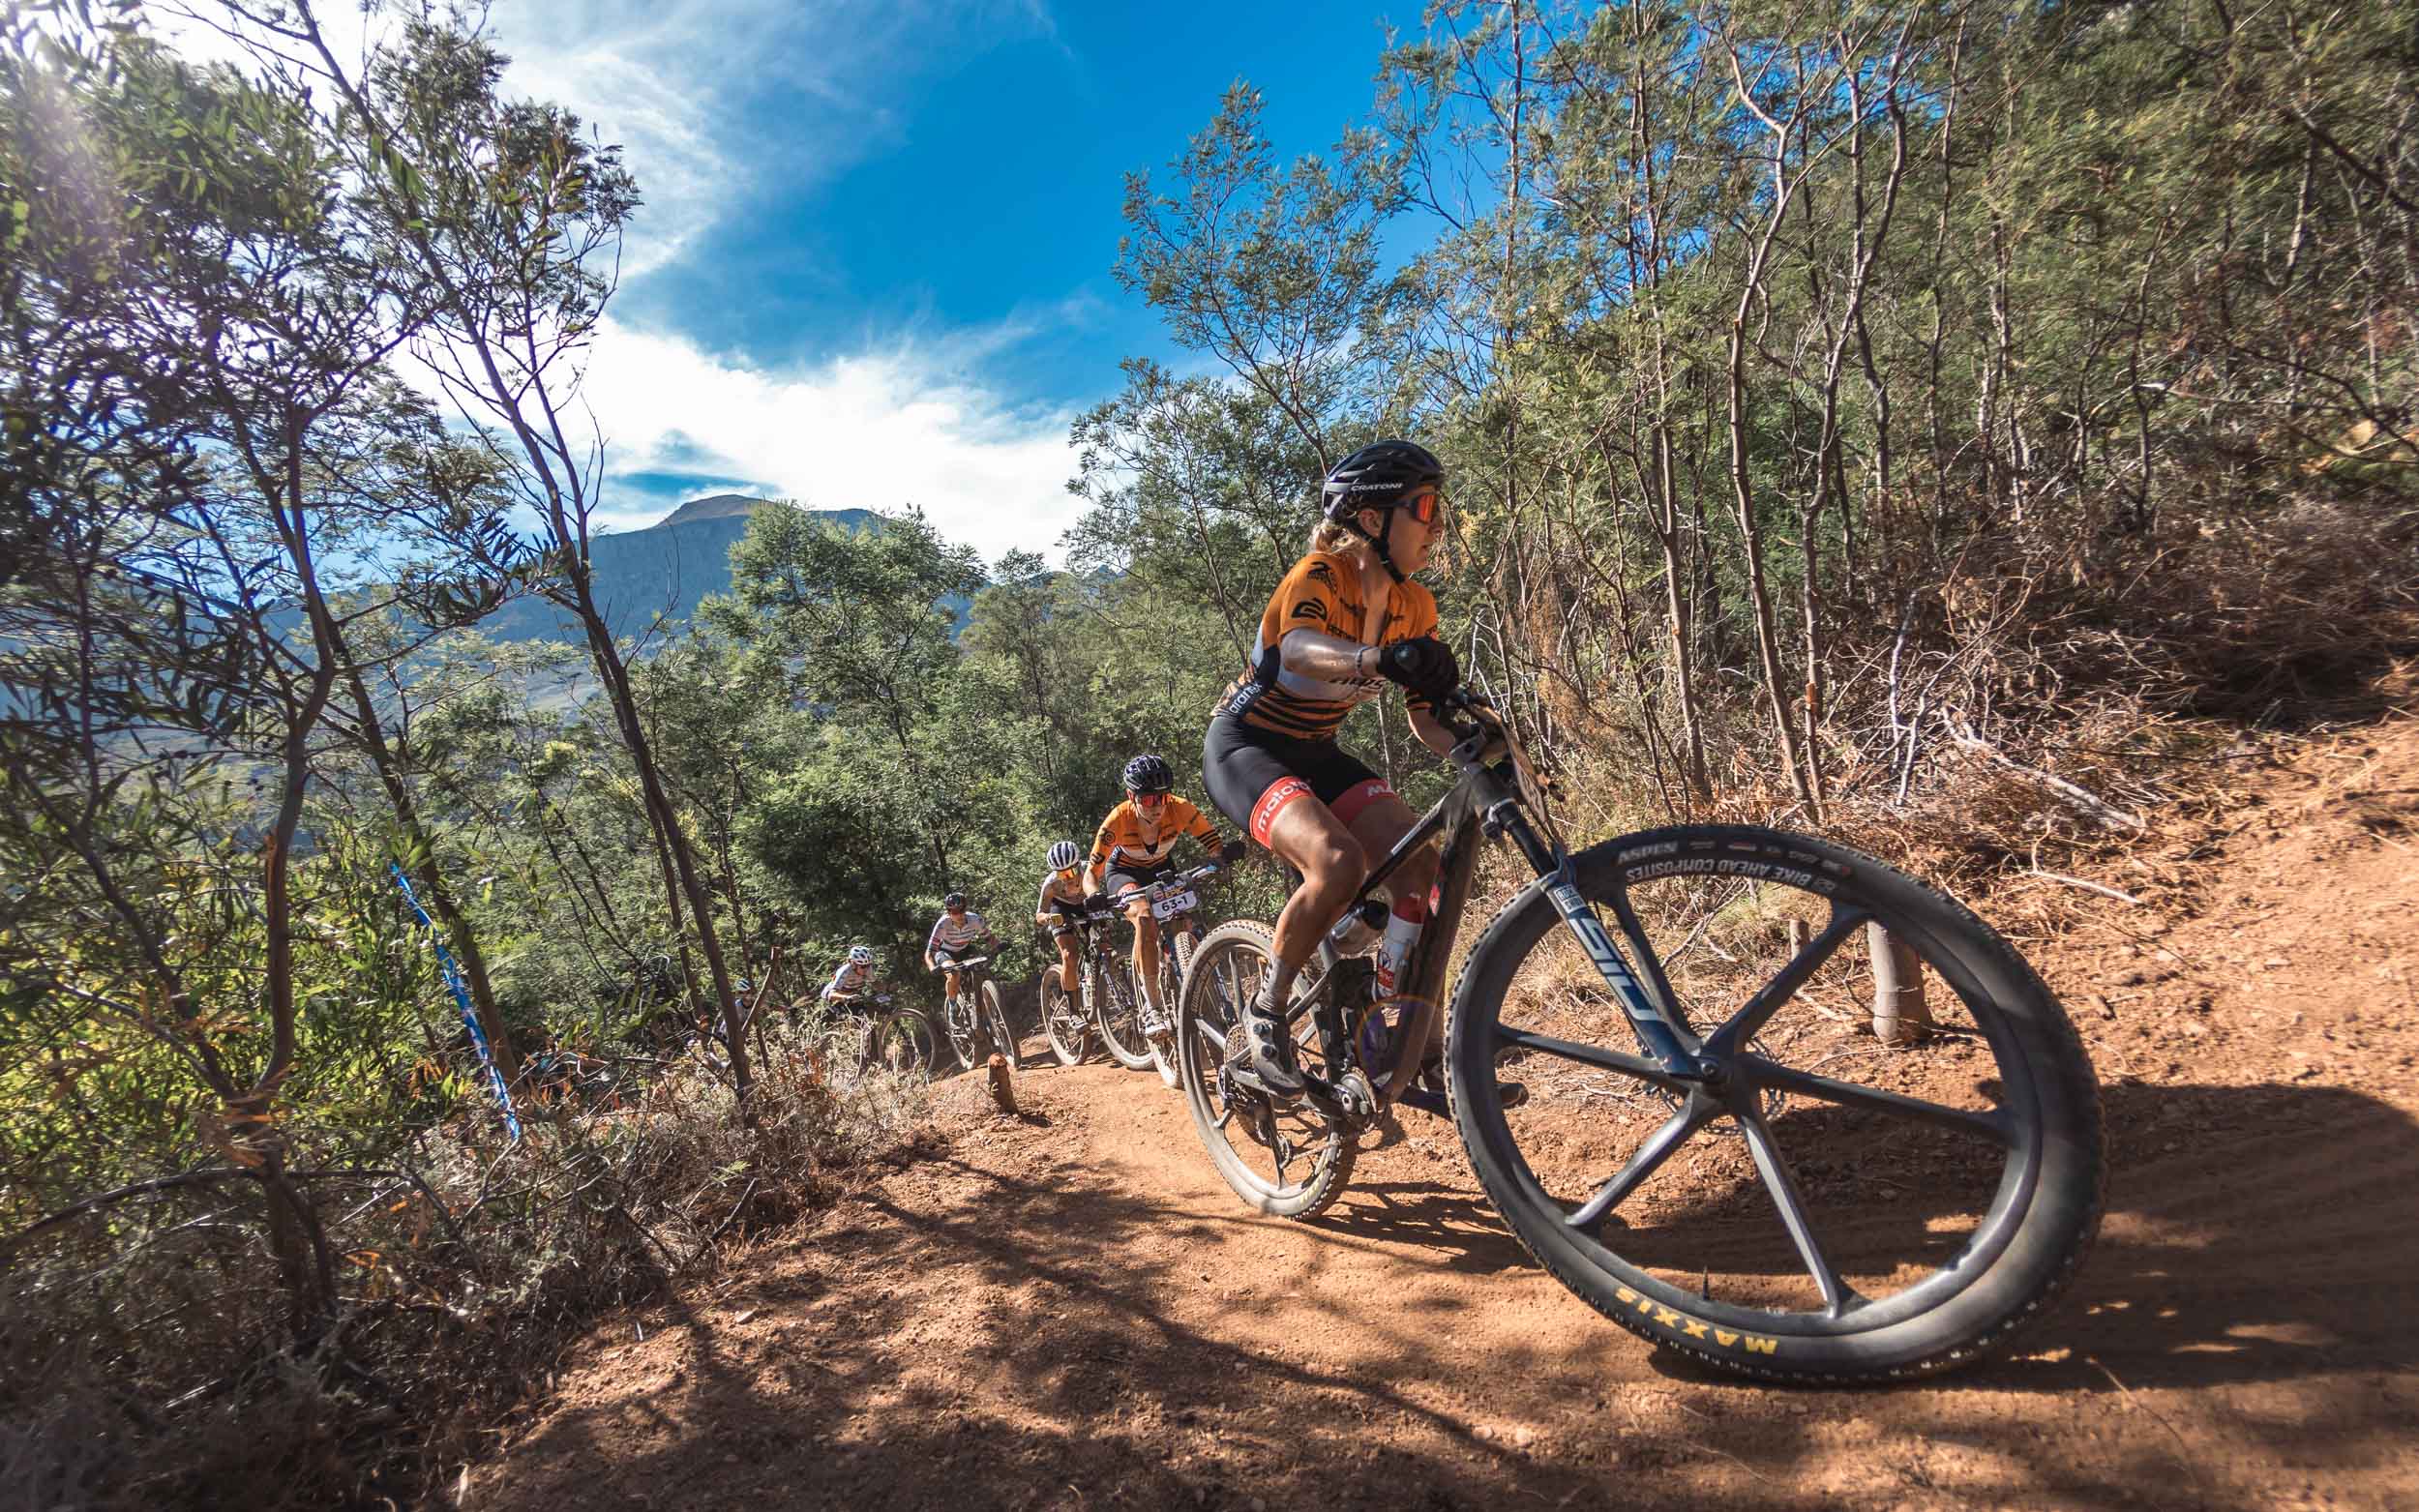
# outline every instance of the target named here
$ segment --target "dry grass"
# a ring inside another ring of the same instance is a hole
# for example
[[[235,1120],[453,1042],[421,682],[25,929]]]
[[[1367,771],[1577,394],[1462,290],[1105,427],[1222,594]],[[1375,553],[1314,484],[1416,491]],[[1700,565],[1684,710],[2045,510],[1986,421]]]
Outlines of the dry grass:
[[[417,1503],[598,1313],[712,1275],[732,1242],[828,1201],[858,1168],[908,1141],[929,1109],[921,1081],[850,1072],[821,1030],[779,1028],[768,1034],[749,1128],[738,1119],[727,1080],[694,1047],[622,1100],[527,1120],[518,1147],[502,1143],[492,1109],[472,1106],[373,1165],[339,1158],[325,1135],[295,1131],[296,1163],[337,1257],[338,1304],[319,1327],[296,1328],[256,1230],[254,1188],[246,1180],[173,1189],[48,1230],[0,1259],[0,1504],[68,1508],[290,1508]]]

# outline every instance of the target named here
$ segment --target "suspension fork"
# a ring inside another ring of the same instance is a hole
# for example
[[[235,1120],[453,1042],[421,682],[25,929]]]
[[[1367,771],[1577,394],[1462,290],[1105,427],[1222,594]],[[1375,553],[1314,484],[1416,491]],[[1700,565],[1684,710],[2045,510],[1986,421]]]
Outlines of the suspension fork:
[[[1715,1069],[1698,1053],[1700,1042],[1645,989],[1578,888],[1570,857],[1539,837],[1512,793],[1490,772],[1476,773],[1486,831],[1509,838],[1538,875],[1538,884],[1623,1010],[1642,1050],[1674,1077],[1701,1081]]]

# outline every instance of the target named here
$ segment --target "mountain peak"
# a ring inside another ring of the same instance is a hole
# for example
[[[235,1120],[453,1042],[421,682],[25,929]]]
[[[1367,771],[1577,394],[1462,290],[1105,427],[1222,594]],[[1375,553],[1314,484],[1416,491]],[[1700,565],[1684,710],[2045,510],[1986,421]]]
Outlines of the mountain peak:
[[[737,493],[723,493],[691,500],[684,503],[650,529],[688,524],[713,519],[746,517],[767,501]]]

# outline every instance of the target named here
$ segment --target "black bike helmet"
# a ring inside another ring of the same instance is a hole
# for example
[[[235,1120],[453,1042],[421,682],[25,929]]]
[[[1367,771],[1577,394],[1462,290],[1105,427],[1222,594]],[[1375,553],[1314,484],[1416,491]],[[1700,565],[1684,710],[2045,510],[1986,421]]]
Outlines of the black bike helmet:
[[[944,909],[958,909],[967,906],[967,899],[965,893],[958,891],[952,891],[944,896],[942,903]]]
[[[1174,774],[1168,763],[1156,755],[1146,754],[1132,758],[1124,767],[1122,775],[1123,786],[1129,792],[1163,793],[1171,791],[1174,785]]]
[[[1442,462],[1425,448],[1407,440],[1391,439],[1371,443],[1352,453],[1329,471],[1321,489],[1324,518],[1368,540],[1389,574],[1399,582],[1404,578],[1392,562],[1389,548],[1393,510],[1421,489],[1441,485],[1446,474]],[[1359,523],[1359,513],[1369,508],[1389,512],[1380,533],[1372,535]]]

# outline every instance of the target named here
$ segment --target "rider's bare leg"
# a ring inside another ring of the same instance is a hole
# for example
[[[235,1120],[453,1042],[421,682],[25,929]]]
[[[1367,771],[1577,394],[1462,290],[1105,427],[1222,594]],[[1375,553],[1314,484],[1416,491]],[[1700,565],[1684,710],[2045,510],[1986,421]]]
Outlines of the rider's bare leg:
[[[1158,973],[1160,947],[1158,933],[1147,896],[1137,895],[1127,905],[1125,912],[1135,931],[1133,961],[1141,993],[1146,1003],[1155,1016],[1163,1013]]]
[[[1302,875],[1303,880],[1279,914],[1274,936],[1276,981],[1271,986],[1271,997],[1279,1002],[1292,978],[1316,951],[1320,939],[1334,924],[1367,874],[1367,851],[1356,836],[1327,805],[1310,797],[1289,803],[1269,824],[1267,845],[1282,859]]]
[[[1076,936],[1071,934],[1060,935],[1058,942],[1060,960],[1060,981],[1062,989],[1070,998],[1078,996],[1080,989],[1080,963]]]
[[[1266,844],[1304,878],[1287,903],[1276,923],[1270,974],[1240,1020],[1235,1050],[1269,1090],[1283,1096],[1299,1095],[1304,1087],[1286,1010],[1294,978],[1342,911],[1367,872],[1362,845],[1327,805],[1304,792],[1285,803],[1259,830]]]

